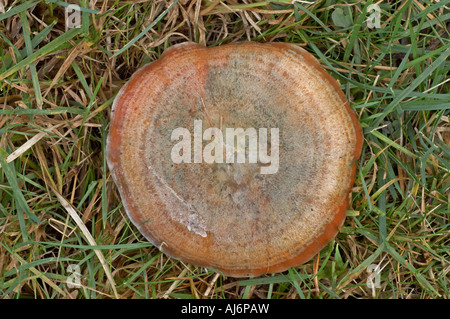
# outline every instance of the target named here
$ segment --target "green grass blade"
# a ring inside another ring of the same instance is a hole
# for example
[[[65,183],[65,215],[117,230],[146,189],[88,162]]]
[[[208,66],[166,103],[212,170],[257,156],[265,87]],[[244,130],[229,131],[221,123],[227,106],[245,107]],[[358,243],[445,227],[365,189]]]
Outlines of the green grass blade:
[[[20,16],[24,38],[27,56],[31,56],[33,49],[29,25],[25,10],[20,13]],[[33,87],[34,89],[34,93],[38,107],[41,108],[43,101],[40,88],[40,84],[38,76],[36,69],[35,61],[29,64],[32,80]]]
[[[178,4],[178,0],[174,0],[170,6],[165,10],[148,26],[134,38],[130,41],[121,49],[114,54],[113,57],[115,57],[121,54],[129,48],[143,36],[153,28],[159,21],[165,17],[170,10],[174,7],[177,2]]]
[[[25,226],[24,213],[26,213],[30,219],[35,223],[41,223],[38,217],[33,213],[32,213],[24,196],[19,186],[17,179],[16,174],[13,163],[9,163],[5,160],[8,156],[8,153],[0,147],[0,159],[1,169],[4,173],[13,191],[14,201],[16,205],[16,209],[19,220],[23,238],[24,242],[28,240],[27,230]]]
[[[371,127],[374,128],[378,127],[386,116],[393,111],[396,106],[400,104],[400,103],[408,94],[413,92],[423,81],[429,77],[431,73],[435,71],[448,57],[450,54],[450,48],[449,48],[441,54],[435,61],[420,74],[417,77],[405,90],[395,97],[389,105],[385,107],[378,118],[376,119]]]
[[[34,62],[38,59],[58,49],[62,45],[66,43],[80,33],[80,28],[74,28],[63,34],[57,38],[40,49],[36,51],[26,58],[22,60],[12,67],[7,71],[1,74],[0,75],[0,81],[3,80],[16,72]]]
[[[0,21],[1,21],[8,18],[18,14],[25,11],[30,8],[31,8],[36,5],[39,1],[28,1],[24,3],[16,6],[12,6],[9,10],[4,13],[0,13]]]

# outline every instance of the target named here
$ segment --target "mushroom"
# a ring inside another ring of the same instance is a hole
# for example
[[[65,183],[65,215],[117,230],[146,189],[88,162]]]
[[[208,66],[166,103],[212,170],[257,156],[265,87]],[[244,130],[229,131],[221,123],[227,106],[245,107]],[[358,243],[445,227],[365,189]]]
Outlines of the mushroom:
[[[336,81],[325,71],[311,54],[294,44],[241,42],[208,48],[192,43],[178,44],[166,50],[158,60],[139,69],[120,90],[113,103],[109,135],[107,141],[107,162],[127,213],[133,223],[148,240],[168,255],[180,260],[215,270],[232,277],[253,276],[283,271],[308,261],[336,236],[345,218],[351,188],[354,182],[356,161],[360,155],[363,139],[360,124]]]

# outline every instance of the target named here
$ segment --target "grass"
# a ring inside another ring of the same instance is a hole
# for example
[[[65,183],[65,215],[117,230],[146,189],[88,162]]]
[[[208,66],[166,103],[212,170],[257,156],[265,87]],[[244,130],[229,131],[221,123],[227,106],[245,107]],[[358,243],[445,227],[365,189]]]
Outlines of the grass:
[[[240,1],[106,1],[78,1],[83,8],[80,28],[65,30],[64,11],[70,1],[0,1],[0,297],[5,298],[261,298],[278,299],[301,298],[450,298],[450,133],[449,124],[450,96],[450,1],[379,1],[381,28],[369,28],[365,22],[370,1]],[[365,141],[346,221],[337,238],[309,262],[282,273],[253,278],[230,278],[167,257],[145,240],[127,218],[106,165],[104,154],[111,104],[118,90],[137,68],[158,58],[167,47],[188,40],[210,46],[245,40],[264,42],[279,41],[296,43],[312,53],[341,85],[364,130]],[[373,277],[374,266],[379,268],[379,285],[375,287],[367,284]],[[74,269],[81,272],[80,287],[70,287],[76,276]]]

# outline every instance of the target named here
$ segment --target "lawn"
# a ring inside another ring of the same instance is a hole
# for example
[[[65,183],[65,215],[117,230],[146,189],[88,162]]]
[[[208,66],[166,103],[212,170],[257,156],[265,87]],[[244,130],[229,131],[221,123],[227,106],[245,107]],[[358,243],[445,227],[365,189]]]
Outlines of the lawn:
[[[450,76],[450,0],[432,1],[381,1],[373,8],[374,1],[258,1],[248,0],[86,1],[0,1],[0,298],[76,298],[81,299],[128,298],[289,299],[306,298],[329,299],[334,298],[433,299],[450,298]],[[138,68],[159,58],[168,47],[188,40],[210,47],[240,41],[295,43],[312,53],[339,84],[357,115],[364,132],[364,144],[345,222],[336,238],[309,262],[281,273],[252,278],[232,278],[170,258],[148,242],[128,219],[106,163],[105,146],[112,103],[117,92]],[[65,16],[72,13],[69,3],[79,4],[79,27],[71,28]]]

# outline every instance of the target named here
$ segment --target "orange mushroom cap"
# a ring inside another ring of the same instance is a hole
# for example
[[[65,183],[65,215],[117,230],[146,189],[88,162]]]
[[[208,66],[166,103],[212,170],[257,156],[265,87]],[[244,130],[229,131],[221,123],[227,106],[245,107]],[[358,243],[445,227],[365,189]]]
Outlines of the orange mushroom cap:
[[[325,71],[310,53],[292,44],[276,43],[265,44],[245,42],[207,48],[191,43],[180,44],[167,49],[160,59],[139,69],[122,88],[115,99],[112,109],[110,130],[107,141],[107,161],[128,216],[146,238],[170,256],[194,264],[217,270],[228,276],[256,276],[267,273],[280,272],[308,261],[336,236],[345,218],[351,188],[354,182],[356,161],[360,155],[363,139],[360,124],[336,81]],[[208,163],[200,156],[190,162],[173,162],[173,147],[178,141],[171,136],[176,128],[185,128],[192,134],[189,138],[195,143],[194,123],[201,120],[203,125],[200,133],[202,151],[209,142],[203,134],[209,128],[223,132],[228,128],[253,128],[260,133],[259,128],[278,128],[280,143],[271,145],[271,133],[267,140],[272,153],[278,146],[278,166],[275,173],[263,175],[261,169],[269,164],[261,162],[229,163],[225,161]]]

